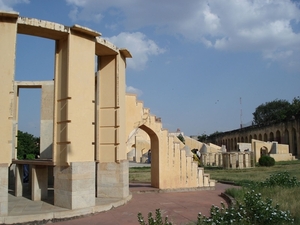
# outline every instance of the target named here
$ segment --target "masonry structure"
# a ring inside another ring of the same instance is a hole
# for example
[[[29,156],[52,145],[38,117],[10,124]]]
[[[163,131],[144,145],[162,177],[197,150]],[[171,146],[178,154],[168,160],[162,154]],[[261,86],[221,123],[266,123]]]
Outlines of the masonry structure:
[[[162,127],[161,119],[151,114],[149,109],[143,107],[143,103],[139,101],[132,95],[125,95],[125,77],[126,59],[132,57],[128,50],[118,48],[111,43],[102,38],[100,33],[78,25],[70,27],[47,21],[21,17],[15,12],[0,12],[0,77],[1,81],[0,98],[0,123],[2,128],[0,134],[0,218],[9,217],[8,196],[9,183],[14,190],[15,197],[22,196],[24,187],[23,178],[23,164],[30,164],[30,176],[31,200],[40,201],[48,198],[48,184],[54,184],[54,205],[71,210],[75,210],[88,208],[87,213],[95,212],[95,206],[101,199],[108,198],[130,199],[129,186],[129,166],[127,158],[128,149],[134,145],[131,140],[139,129],[148,134],[148,143],[152,150],[151,181],[152,186],[161,189],[193,189],[197,188],[214,189],[215,181],[210,179],[208,174],[194,162],[189,148],[183,145],[176,136],[172,135]],[[53,81],[15,81],[17,34],[22,34],[50,39],[55,42],[54,56],[55,60]],[[17,160],[17,145],[19,90],[25,88],[41,88],[40,159],[32,160]],[[195,140],[190,142],[194,144]]]
[[[297,158],[300,158],[300,118],[294,118],[296,119],[281,123],[275,124],[268,126],[252,126],[234,130],[220,133],[210,136],[211,140],[209,141],[217,145],[224,145],[227,147],[227,151],[239,151],[238,143],[251,143],[252,139],[265,142],[276,142],[279,144],[283,144],[288,145],[289,150],[287,151]]]
[[[19,17],[18,13],[0,12],[0,74],[1,78],[0,101],[0,122],[2,128],[0,134],[0,215],[6,215],[8,211],[8,168],[14,165],[15,169],[15,195],[22,195],[22,164],[31,164],[31,200],[39,200],[47,198],[48,170],[52,170],[54,177],[54,205],[70,209],[90,207],[95,206],[95,197],[118,197],[125,198],[129,196],[128,170],[125,147],[125,76],[126,58],[131,57],[130,53],[125,49],[120,49],[100,37],[100,33],[78,25],[70,27],[55,23],[35,19]],[[55,42],[55,50],[54,81],[42,82],[27,82],[15,81],[15,70],[16,44],[17,34],[23,34],[51,39]],[[18,128],[18,92],[19,88],[42,88],[42,107],[41,118],[41,159],[30,161],[17,160],[16,150],[17,146],[16,136]],[[98,60],[95,66],[95,56]]]

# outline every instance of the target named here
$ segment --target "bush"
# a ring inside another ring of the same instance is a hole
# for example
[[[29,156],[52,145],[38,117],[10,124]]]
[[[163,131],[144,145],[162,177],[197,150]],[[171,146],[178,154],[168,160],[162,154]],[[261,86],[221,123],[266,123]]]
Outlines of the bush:
[[[259,165],[262,166],[268,166],[266,167],[274,166],[275,164],[275,159],[267,155],[264,155],[260,157],[259,161]]]
[[[256,193],[252,189],[252,191],[245,193],[244,204],[238,203],[232,207],[226,208],[224,203],[221,203],[222,207],[212,206],[211,211],[211,217],[202,216],[200,213],[198,217],[197,225],[201,225],[204,224],[208,225],[215,224],[233,224],[231,225],[238,224],[248,225],[253,224],[258,224],[271,225],[276,224],[280,225],[285,224],[290,224],[294,221],[291,216],[289,211],[280,211],[278,203],[274,208],[271,199],[266,199],[266,201],[263,201],[260,193]]]
[[[290,188],[300,186],[300,184],[295,177],[291,177],[290,174],[285,171],[286,172],[283,172],[275,174],[271,174],[270,177],[265,180],[265,181],[258,183],[258,186],[263,187],[270,187],[279,186],[285,188]]]
[[[172,223],[168,221],[168,216],[166,216],[163,222],[161,210],[160,209],[156,209],[155,218],[153,218],[152,212],[149,212],[148,215],[148,224],[146,222],[144,219],[144,218],[141,213],[138,213],[138,221],[140,225],[168,225],[172,225]]]

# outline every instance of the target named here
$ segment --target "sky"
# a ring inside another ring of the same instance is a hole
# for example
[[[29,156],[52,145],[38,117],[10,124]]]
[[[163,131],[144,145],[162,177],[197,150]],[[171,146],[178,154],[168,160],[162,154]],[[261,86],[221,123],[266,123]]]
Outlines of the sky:
[[[163,127],[174,133],[178,128],[186,135],[194,135],[211,134],[217,131],[222,132],[240,128],[240,124],[250,125],[253,118],[252,114],[258,105],[278,99],[291,101],[300,94],[300,0],[288,0],[153,0],[149,1],[133,0],[54,0],[0,0],[0,11],[17,11],[20,16],[41,19],[69,26],[76,24],[87,27],[101,33],[103,37],[120,48],[127,48],[134,58],[127,60],[126,80],[127,92],[137,94],[139,100],[143,101],[146,108],[150,108],[151,113],[162,119]],[[17,35],[16,80],[52,80],[54,72],[54,41],[23,35]],[[19,129],[39,136],[40,89],[22,89],[20,94]]]

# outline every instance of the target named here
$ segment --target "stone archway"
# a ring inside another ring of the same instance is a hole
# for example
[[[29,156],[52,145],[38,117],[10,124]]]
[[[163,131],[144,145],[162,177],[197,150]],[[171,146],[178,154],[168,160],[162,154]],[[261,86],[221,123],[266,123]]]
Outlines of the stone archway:
[[[268,141],[268,137],[266,133],[264,135],[264,141],[267,142]]]
[[[278,129],[276,132],[276,140],[280,145],[281,143],[281,133]]]
[[[215,185],[214,181],[210,180],[208,176],[204,172],[203,168],[198,168],[198,163],[193,160],[193,154],[188,146],[181,142],[176,135],[168,132],[168,130],[164,129],[160,118],[150,114],[150,109],[143,106],[143,102],[137,100],[135,95],[127,94],[126,97],[126,135],[128,139],[132,138],[132,129],[140,129],[144,131],[149,135],[152,155],[151,158],[151,186],[161,189],[177,189],[184,188],[207,187],[211,187]]]
[[[269,140],[270,142],[274,141],[274,133],[272,132],[270,132],[269,136]]]
[[[150,128],[144,125],[143,125],[139,127],[139,128],[146,132],[149,136],[150,137],[151,155],[151,186],[154,187],[159,188],[159,139],[156,133]]]

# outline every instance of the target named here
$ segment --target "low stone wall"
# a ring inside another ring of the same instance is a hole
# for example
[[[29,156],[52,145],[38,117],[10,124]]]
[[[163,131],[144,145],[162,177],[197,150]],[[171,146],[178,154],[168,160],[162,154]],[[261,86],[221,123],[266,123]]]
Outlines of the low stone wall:
[[[225,153],[204,153],[201,155],[201,159],[203,166],[213,166],[222,167],[226,169],[238,169],[254,167],[255,165],[253,161],[253,155],[255,155],[251,152],[227,152]]]

